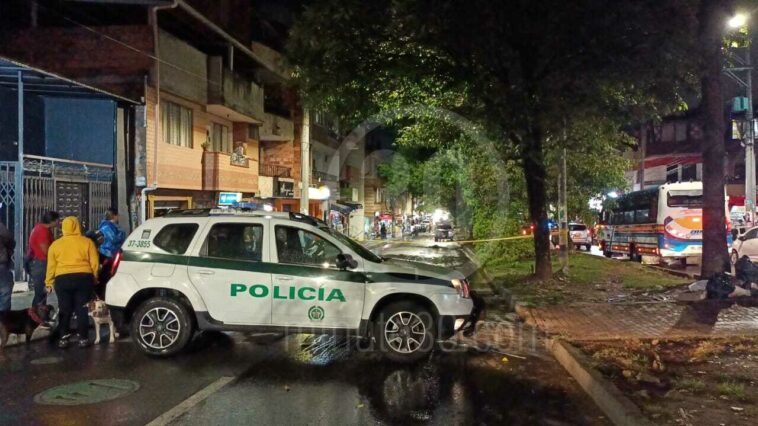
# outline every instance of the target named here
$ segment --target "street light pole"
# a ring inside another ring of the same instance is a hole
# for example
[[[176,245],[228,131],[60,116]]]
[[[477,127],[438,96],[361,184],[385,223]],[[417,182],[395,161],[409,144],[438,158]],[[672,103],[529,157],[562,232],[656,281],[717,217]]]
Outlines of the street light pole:
[[[745,115],[746,127],[743,133],[743,141],[745,148],[745,210],[750,222],[755,223],[756,203],[756,166],[754,145],[755,139],[755,127],[753,113],[752,74],[752,67],[750,49],[750,20],[747,14],[737,14],[729,20],[728,25],[732,28],[738,29],[742,28],[745,32],[745,53],[743,57],[727,53],[731,64],[723,71],[739,85],[745,88],[747,101]],[[739,76],[739,72],[743,72],[744,79]]]
[[[746,73],[745,86],[746,90],[747,104],[746,114],[747,128],[745,135],[745,165],[746,169],[745,178],[745,207],[751,222],[755,224],[756,178],[756,166],[754,148],[755,134],[754,136],[753,109],[752,78],[752,68],[750,50],[750,41],[749,20],[745,23],[746,33],[745,62]]]

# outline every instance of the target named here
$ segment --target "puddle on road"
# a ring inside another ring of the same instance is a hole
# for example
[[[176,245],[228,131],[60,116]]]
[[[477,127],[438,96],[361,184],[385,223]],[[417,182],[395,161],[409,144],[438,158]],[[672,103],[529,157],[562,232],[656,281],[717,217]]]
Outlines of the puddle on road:
[[[60,363],[64,360],[63,359],[62,357],[58,357],[53,356],[49,357],[43,357],[32,359],[29,364],[36,365],[47,365]]]
[[[360,351],[355,344],[342,337],[301,335],[288,337],[284,344],[287,350],[281,355],[250,368],[233,387],[224,391],[226,402],[252,394],[269,395],[267,404],[243,408],[235,416],[253,415],[257,417],[264,410],[263,416],[270,421],[292,421],[292,413],[279,413],[271,407],[294,406],[320,412],[327,424],[331,415],[324,407],[340,408],[345,418],[334,412],[335,419],[371,420],[391,424],[414,424],[418,423],[445,424],[586,424],[594,418],[585,416],[575,400],[584,397],[566,390],[570,386],[556,385],[554,376],[566,377],[552,365],[546,367],[543,360],[512,361],[506,364],[501,361],[502,356],[467,352],[449,353],[436,353],[427,361],[411,366],[390,363],[376,353]],[[364,413],[354,413],[359,407]]]

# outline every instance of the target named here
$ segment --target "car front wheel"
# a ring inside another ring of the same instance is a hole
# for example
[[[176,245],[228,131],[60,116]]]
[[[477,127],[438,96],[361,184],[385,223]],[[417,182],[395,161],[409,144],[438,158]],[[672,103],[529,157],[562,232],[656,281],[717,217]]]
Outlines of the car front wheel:
[[[416,303],[408,301],[401,301],[389,305],[380,312],[375,323],[374,335],[376,339],[377,346],[384,356],[392,361],[404,363],[410,363],[418,361],[430,354],[434,347],[436,334],[435,323],[432,313],[422,306]]]
[[[182,350],[186,346],[193,334],[193,325],[188,309],[181,303],[175,299],[163,297],[154,297],[142,303],[133,314],[131,325],[131,335],[140,350],[147,354],[155,356],[171,356]]]

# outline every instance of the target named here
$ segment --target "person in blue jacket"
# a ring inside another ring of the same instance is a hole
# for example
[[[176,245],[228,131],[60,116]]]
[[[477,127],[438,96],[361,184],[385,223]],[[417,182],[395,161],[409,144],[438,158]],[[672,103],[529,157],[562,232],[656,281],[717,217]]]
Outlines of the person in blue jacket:
[[[109,208],[106,212],[105,219],[101,221],[98,230],[101,235],[102,241],[98,247],[98,251],[101,257],[101,267],[99,283],[96,289],[96,293],[99,298],[104,298],[105,288],[107,282],[110,278],[112,266],[115,257],[125,240],[126,236],[124,231],[118,227],[119,218],[118,211],[114,208]]]

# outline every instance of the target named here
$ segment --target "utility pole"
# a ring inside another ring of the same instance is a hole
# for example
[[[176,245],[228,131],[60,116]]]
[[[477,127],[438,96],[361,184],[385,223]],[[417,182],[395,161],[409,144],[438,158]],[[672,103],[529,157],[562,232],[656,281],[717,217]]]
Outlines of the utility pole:
[[[752,67],[750,51],[750,19],[745,15],[737,15],[728,22],[730,27],[744,30],[745,42],[745,52],[743,58],[727,50],[727,58],[730,63],[724,70],[727,75],[745,89],[747,101],[745,113],[745,124],[743,135],[743,143],[745,147],[745,209],[750,221],[755,224],[756,203],[756,166],[754,146],[755,136],[755,126],[753,114],[752,75]],[[740,77],[738,73],[743,73],[744,79]]]
[[[559,204],[558,208],[559,232],[559,243],[560,247],[559,258],[561,266],[561,270],[563,274],[567,275],[569,271],[568,259],[569,243],[567,211],[567,193],[566,148],[563,148],[559,163],[560,173],[559,171],[558,184]],[[566,140],[565,127],[564,127],[564,144]]]
[[[756,170],[754,146],[755,137],[754,133],[753,112],[752,77],[752,70],[750,50],[749,21],[746,25],[745,69],[746,77],[745,86],[746,90],[747,104],[746,114],[747,130],[745,134],[745,164],[746,170],[745,193],[745,207],[751,221],[754,225],[755,221],[756,181]]]
[[[645,190],[645,167],[646,149],[648,133],[648,127],[647,123],[642,123],[640,130],[640,156],[639,173],[638,173],[640,185],[640,190]]]
[[[301,186],[300,209],[300,214],[309,215],[309,195],[308,193],[310,185],[310,113],[308,108],[304,108],[303,111],[301,138]]]

